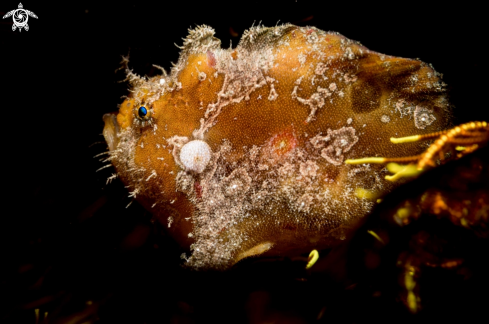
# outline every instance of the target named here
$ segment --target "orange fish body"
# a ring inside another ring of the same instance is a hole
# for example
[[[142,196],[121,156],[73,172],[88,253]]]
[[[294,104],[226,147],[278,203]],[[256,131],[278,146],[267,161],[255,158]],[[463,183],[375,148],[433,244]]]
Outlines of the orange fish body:
[[[402,156],[420,154],[426,146],[415,142],[401,146],[390,143],[389,138],[435,132],[446,128],[450,122],[450,111],[443,84],[438,74],[428,65],[418,60],[399,58],[376,53],[336,33],[326,32],[310,27],[284,25],[271,28],[253,27],[245,32],[236,49],[222,49],[211,28],[204,26],[191,30],[183,45],[180,57],[170,74],[144,79],[128,71],[132,94],[122,104],[117,115],[105,115],[104,135],[108,142],[112,162],[122,180],[130,189],[131,194],[163,224],[180,244],[192,251],[186,263],[196,269],[226,269],[245,257],[261,255],[290,255],[333,246],[345,238],[345,231],[371,210],[376,200],[358,193],[364,189],[379,196],[391,190],[394,185],[385,180],[384,166],[375,165],[345,165],[344,159],[368,156]]]

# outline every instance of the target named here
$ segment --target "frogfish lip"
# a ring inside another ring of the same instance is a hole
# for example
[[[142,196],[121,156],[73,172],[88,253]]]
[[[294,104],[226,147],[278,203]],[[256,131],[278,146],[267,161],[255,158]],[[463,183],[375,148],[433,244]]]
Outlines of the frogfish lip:
[[[110,151],[112,151],[116,149],[119,143],[119,139],[118,135],[120,131],[120,128],[118,124],[116,116],[117,116],[117,113],[108,113],[103,115],[103,120],[105,124],[103,131],[103,135],[108,145]]]

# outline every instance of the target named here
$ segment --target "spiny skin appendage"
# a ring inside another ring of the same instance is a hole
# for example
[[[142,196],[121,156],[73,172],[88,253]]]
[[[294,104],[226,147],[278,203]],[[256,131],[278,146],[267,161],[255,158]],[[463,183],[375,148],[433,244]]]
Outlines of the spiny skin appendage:
[[[132,191],[138,190],[137,200],[153,213],[155,218],[166,226],[170,217],[172,221],[168,230],[182,246],[188,246],[191,253],[185,264],[196,269],[227,269],[241,259],[258,255],[294,255],[333,246],[345,238],[345,231],[370,211],[374,203],[371,197],[380,197],[395,186],[384,178],[383,165],[349,165],[344,162],[364,156],[400,156],[420,154],[424,148],[419,142],[397,145],[390,143],[389,138],[443,130],[449,122],[449,107],[439,75],[428,65],[420,61],[383,55],[372,51],[336,33],[322,31],[315,28],[284,25],[271,28],[253,27],[245,32],[236,49],[222,49],[211,27],[204,26],[193,29],[185,40],[179,60],[169,74],[143,79],[128,71],[128,79],[132,86],[129,98],[122,103],[116,120],[119,128],[117,147],[111,150],[111,159],[120,177]],[[193,142],[202,144],[200,153],[187,154],[185,146]],[[136,113],[140,106],[147,108],[151,115],[143,120]],[[108,131],[117,129],[107,124]],[[106,118],[108,124],[116,119]]]

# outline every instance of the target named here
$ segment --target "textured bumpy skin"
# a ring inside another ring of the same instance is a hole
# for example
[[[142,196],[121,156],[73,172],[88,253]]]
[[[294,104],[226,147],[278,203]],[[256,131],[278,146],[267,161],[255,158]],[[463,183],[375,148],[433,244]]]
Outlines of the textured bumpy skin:
[[[190,253],[185,264],[197,269],[226,269],[245,257],[260,255],[290,255],[335,245],[345,237],[345,230],[372,209],[374,201],[358,194],[363,188],[381,196],[394,186],[384,179],[384,167],[377,165],[344,165],[344,159],[371,156],[403,156],[420,154],[427,144],[414,143],[396,146],[388,138],[435,132],[444,129],[449,125],[449,107],[439,74],[424,62],[378,54],[336,33],[322,31],[312,27],[283,25],[271,28],[253,27],[246,31],[236,49],[221,49],[219,40],[213,37],[214,30],[204,25],[192,30],[184,42],[179,60],[169,74],[146,79],[127,71],[132,93],[121,105],[118,115],[106,115],[104,133],[109,145],[112,163],[132,195],[151,212]],[[137,116],[140,105],[148,109],[148,116]]]

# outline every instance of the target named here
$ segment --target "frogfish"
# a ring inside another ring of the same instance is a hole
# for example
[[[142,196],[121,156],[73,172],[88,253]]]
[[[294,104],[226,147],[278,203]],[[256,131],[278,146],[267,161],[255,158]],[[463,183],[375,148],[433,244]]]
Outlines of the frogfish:
[[[431,66],[419,60],[394,57],[375,52],[335,32],[326,32],[313,27],[302,27],[287,24],[274,27],[255,26],[245,31],[236,48],[223,49],[212,28],[204,25],[191,29],[182,46],[179,59],[168,74],[162,69],[162,75],[141,78],[126,67],[127,79],[130,85],[129,94],[119,107],[118,113],[105,114],[103,134],[109,147],[109,159],[123,183],[129,188],[129,196],[141,203],[187,252],[183,257],[187,266],[193,269],[228,269],[244,258],[263,256],[292,256],[318,249],[331,248],[341,243],[349,229],[370,212],[379,197],[393,189],[397,184],[385,180],[386,168],[380,165],[348,165],[344,160],[370,156],[400,156],[420,154],[428,145],[424,143],[392,144],[388,138],[436,132],[447,128],[451,122],[451,109],[441,77]]]

